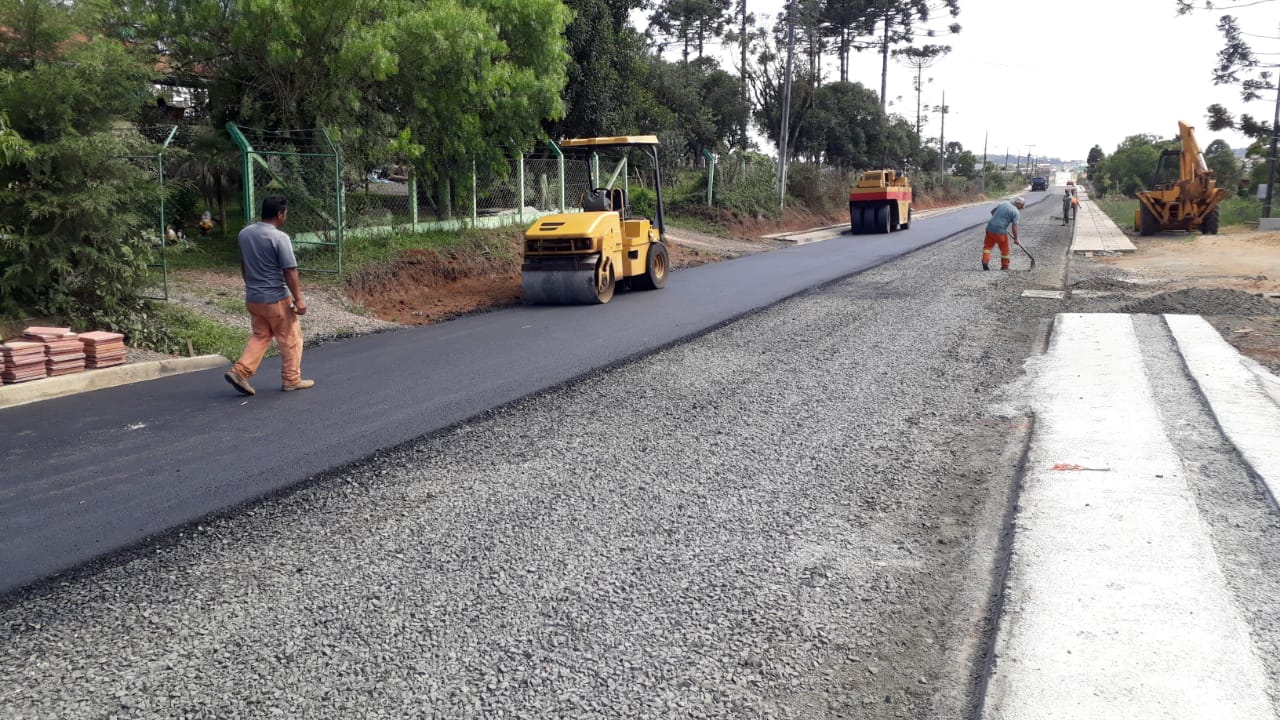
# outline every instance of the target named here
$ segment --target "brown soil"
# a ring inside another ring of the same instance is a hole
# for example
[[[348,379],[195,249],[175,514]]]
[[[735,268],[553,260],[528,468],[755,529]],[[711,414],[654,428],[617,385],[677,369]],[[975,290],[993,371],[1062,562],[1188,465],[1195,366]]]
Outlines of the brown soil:
[[[1252,293],[1280,293],[1280,232],[1263,233],[1241,229],[1229,229],[1225,234],[1214,236],[1191,234],[1172,234],[1155,238],[1133,238],[1140,251],[1129,255],[1096,259],[1101,263],[1113,266],[1141,279],[1165,283],[1164,289],[1171,290],[1186,288],[1230,288]]]
[[[479,310],[505,306],[519,302],[521,296],[517,239],[509,235],[500,248],[473,252],[460,249],[442,252],[431,250],[404,251],[392,263],[354,273],[347,278],[347,288],[352,300],[384,320],[409,325],[425,325]]]

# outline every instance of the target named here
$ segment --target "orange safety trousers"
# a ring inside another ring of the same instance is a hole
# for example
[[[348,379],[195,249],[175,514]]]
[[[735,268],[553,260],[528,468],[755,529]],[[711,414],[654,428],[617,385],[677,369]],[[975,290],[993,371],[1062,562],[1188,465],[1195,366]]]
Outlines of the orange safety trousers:
[[[292,299],[286,298],[274,303],[246,303],[252,322],[252,334],[242,354],[232,368],[246,379],[254,376],[274,337],[279,348],[282,361],[282,384],[297,384],[301,379],[300,367],[303,344],[303,339],[299,317],[292,306]]]
[[[982,262],[985,266],[989,262],[992,249],[997,246],[1001,249],[1001,269],[1009,269],[1011,259],[1009,239],[1008,235],[998,234],[986,231],[982,258]]]

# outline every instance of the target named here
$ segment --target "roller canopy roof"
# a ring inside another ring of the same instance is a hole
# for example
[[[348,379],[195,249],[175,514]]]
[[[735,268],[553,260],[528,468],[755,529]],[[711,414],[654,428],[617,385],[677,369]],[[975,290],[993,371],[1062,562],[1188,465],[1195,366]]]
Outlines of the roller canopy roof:
[[[560,147],[565,148],[604,147],[632,146],[637,145],[658,145],[659,141],[655,135],[641,135],[637,136],[624,136],[568,139],[559,143]]]

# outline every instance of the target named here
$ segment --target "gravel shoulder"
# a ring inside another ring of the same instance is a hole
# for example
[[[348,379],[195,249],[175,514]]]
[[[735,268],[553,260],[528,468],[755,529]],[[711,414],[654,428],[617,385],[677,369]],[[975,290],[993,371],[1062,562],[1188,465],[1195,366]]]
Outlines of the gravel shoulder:
[[[1061,286],[1066,234],[1044,226],[1023,234],[1041,249],[1037,273],[978,271],[979,236],[958,238],[780,304],[685,344],[554,390],[320,478],[295,492],[211,521],[0,609],[7,642],[0,646],[0,715],[13,718],[288,717],[781,718],[951,718],[972,710],[992,622],[991,590],[999,575],[999,528],[1029,424],[1009,392],[1058,303],[1017,300],[1024,287]]]

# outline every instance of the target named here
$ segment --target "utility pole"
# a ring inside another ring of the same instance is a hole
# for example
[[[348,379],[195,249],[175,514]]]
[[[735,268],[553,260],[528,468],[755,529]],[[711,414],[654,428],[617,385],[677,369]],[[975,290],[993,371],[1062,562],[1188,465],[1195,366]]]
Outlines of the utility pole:
[[[1035,145],[1033,144],[1028,146],[1027,161],[1027,177],[1029,178],[1033,176],[1033,172],[1031,164],[1032,156],[1030,151],[1034,149]]]
[[[983,155],[981,191],[985,197],[985,180],[988,172],[987,161],[987,152],[989,131],[984,131],[984,146]]]
[[[915,88],[917,95],[916,133],[918,139],[921,131],[921,108],[922,86],[922,75],[923,66],[918,68]]]
[[[740,85],[740,92],[742,100],[746,107],[750,106],[748,96],[747,73],[748,49],[747,24],[747,13],[746,0],[740,0],[740,15],[741,29],[740,42],[741,46]],[[748,135],[749,113],[743,119],[740,140],[740,147],[743,152],[747,151],[748,141]]]
[[[941,116],[940,135],[940,172],[944,179],[946,174],[945,141],[945,116],[947,113],[947,108],[945,100],[945,89],[942,93],[942,103],[939,110]]]
[[[882,71],[880,101],[882,112],[885,112],[887,107],[887,63],[888,63],[890,32],[891,28],[890,21],[891,10],[886,9],[884,21],[885,24],[882,51]]]
[[[1272,127],[1272,134],[1269,151],[1269,160],[1268,183],[1265,195],[1262,213],[1262,218],[1270,218],[1273,206],[1273,200],[1275,196],[1275,185],[1277,177],[1277,164],[1278,160],[1277,153],[1278,140],[1280,140],[1280,83],[1277,83],[1277,96],[1274,117]]]
[[[779,163],[779,192],[780,208],[784,207],[787,182],[788,141],[794,42],[794,0],[789,3],[787,12],[788,26],[787,51],[785,69],[783,108],[781,123]]]

